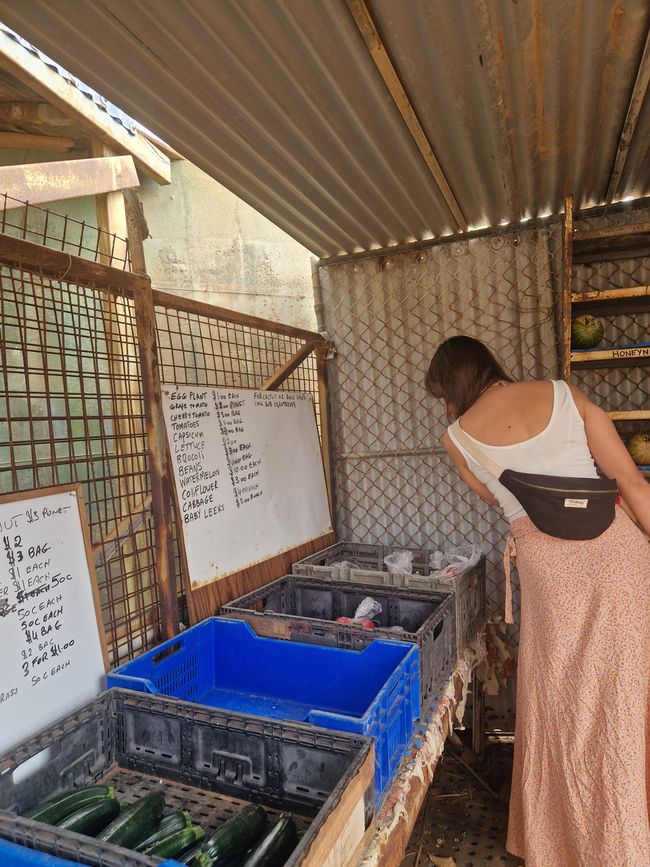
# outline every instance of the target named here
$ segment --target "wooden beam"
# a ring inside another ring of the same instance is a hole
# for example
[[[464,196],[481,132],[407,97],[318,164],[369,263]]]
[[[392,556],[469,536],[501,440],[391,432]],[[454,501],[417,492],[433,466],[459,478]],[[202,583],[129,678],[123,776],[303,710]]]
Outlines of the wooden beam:
[[[268,379],[261,385],[261,390],[273,390],[278,388],[300,365],[314,350],[319,344],[314,342],[304,345],[295,353]]]
[[[570,382],[571,364],[571,301],[573,281],[573,198],[571,194],[565,198],[565,215],[563,229],[563,250],[561,310],[562,319],[561,323],[562,345],[561,363],[562,377],[566,382]]]
[[[317,343],[324,340],[318,333],[254,316],[203,302],[154,289],[154,303],[165,307],[247,327],[298,338]]]
[[[44,102],[29,102],[8,101],[0,103],[0,122],[17,125],[26,124],[44,124],[50,126],[64,126],[69,127],[74,125],[72,119],[54,106]]]
[[[0,148],[13,148],[35,150],[40,150],[54,152],[64,152],[72,148],[75,144],[74,140],[69,138],[44,135],[0,131]]]
[[[605,202],[611,202],[617,193],[620,182],[642,107],[644,103],[650,81],[650,32],[649,30],[635,81],[625,120],[619,139],[616,155],[605,198]]]
[[[126,212],[122,188],[110,190],[104,190],[95,195],[97,219],[97,225],[101,232],[99,240],[100,260],[105,264],[117,267],[126,267],[126,241],[128,234]],[[97,139],[91,139],[91,154],[96,160],[115,159],[113,152]],[[129,185],[134,187],[140,185],[138,180],[135,184]],[[134,166],[134,172],[137,179],[137,173]]]
[[[39,272],[55,280],[63,280],[85,286],[91,286],[121,297],[132,298],[135,292],[151,284],[147,276],[132,273],[116,268],[109,267],[69,253],[40,245],[5,234],[0,234],[0,262],[13,267],[22,267]]]
[[[71,160],[0,167],[0,192],[17,201],[13,207],[21,207],[21,202],[32,204],[47,203],[84,196],[97,195],[140,185],[132,156],[120,156],[96,159]],[[12,203],[7,202],[7,210],[12,207]]]
[[[468,224],[446,178],[423,128],[413,108],[376,28],[364,0],[346,0],[348,6],[374,62],[421,153],[460,231],[468,231]]]
[[[7,34],[0,30],[0,67],[13,75],[70,118],[77,125],[103,141],[119,153],[132,155],[138,167],[161,184],[169,184],[171,180],[170,160],[146,138],[138,132],[133,133],[117,122],[102,108],[90,99],[77,87]]]

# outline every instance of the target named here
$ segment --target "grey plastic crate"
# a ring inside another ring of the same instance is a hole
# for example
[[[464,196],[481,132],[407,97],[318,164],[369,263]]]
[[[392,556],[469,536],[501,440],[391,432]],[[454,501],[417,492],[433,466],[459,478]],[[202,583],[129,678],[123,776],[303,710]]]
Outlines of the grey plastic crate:
[[[424,719],[437,704],[441,689],[447,682],[456,661],[455,621],[453,592],[445,589],[434,591],[329,581],[298,576],[285,576],[222,607],[221,614],[246,620],[257,634],[266,636],[348,649],[360,650],[378,638],[418,644],[420,655],[420,716]],[[371,596],[382,605],[382,612],[375,618],[379,625],[376,629],[335,622],[338,617],[353,617],[358,606],[365,596]]]
[[[122,802],[130,803],[155,788],[163,788],[167,809],[186,809],[208,834],[249,802],[260,803],[270,815],[289,811],[297,823],[300,839],[286,866],[318,867],[322,857],[318,836],[325,825],[339,822],[343,832],[351,801],[357,812],[357,837],[371,835],[374,812],[374,757],[371,739],[299,724],[213,710],[182,701],[111,689],[0,757],[0,836],[22,845],[79,863],[99,867],[141,867],[159,864],[160,860],[19,816],[40,801],[75,786],[99,782],[114,785]],[[12,775],[25,761],[46,750],[44,764],[23,780],[15,782]],[[339,805],[344,793],[349,806],[343,815]],[[344,857],[335,863],[348,864]]]
[[[292,573],[296,575],[376,585],[451,592],[455,593],[455,608],[457,655],[475,637],[485,623],[486,611],[486,561],[484,556],[473,566],[465,570],[455,579],[435,577],[429,565],[429,559],[434,550],[406,548],[347,542],[339,542],[293,564]],[[388,554],[408,549],[413,555],[413,575],[395,575],[388,572],[383,560]],[[353,562],[357,566],[351,567],[336,565],[342,561]]]

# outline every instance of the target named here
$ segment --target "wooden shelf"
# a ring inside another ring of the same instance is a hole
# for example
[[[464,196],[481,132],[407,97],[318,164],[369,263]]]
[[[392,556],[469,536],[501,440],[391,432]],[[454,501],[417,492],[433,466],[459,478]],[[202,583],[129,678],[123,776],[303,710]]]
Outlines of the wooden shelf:
[[[619,289],[592,290],[571,294],[571,304],[578,315],[589,311],[595,315],[614,316],[627,313],[632,314],[642,311],[650,311],[650,286],[636,286]]]
[[[650,420],[650,410],[625,410],[623,411],[612,411],[608,412],[609,417],[614,421],[625,421],[646,420]]]
[[[570,351],[570,362],[573,367],[596,366],[603,366],[607,367],[629,365],[643,365],[650,364],[650,345],[636,346],[616,347],[605,349],[598,349],[582,351]]]
[[[610,259],[616,259],[636,257],[650,255],[650,223],[636,223],[623,226],[578,230],[573,230],[573,265]]]

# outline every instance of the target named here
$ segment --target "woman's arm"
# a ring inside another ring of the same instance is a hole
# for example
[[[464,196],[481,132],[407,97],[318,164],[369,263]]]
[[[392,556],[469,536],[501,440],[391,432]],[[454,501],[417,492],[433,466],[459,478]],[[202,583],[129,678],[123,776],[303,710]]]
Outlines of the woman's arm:
[[[455,446],[448,433],[444,433],[443,444],[461,478],[473,492],[477,493],[481,498],[491,505],[499,506],[499,504],[487,487],[471,472],[465,459],[459,449]]]
[[[599,407],[588,399],[579,389],[570,386],[577,407],[584,420],[587,440],[591,453],[599,467],[608,478],[616,479],[621,494],[639,524],[650,535],[650,486],[635,465],[609,416]]]

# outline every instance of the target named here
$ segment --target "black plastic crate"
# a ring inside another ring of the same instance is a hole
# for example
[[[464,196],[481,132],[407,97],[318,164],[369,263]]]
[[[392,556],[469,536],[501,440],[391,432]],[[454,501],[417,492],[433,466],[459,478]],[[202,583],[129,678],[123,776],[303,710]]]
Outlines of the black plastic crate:
[[[0,757],[0,836],[25,846],[79,863],[99,867],[140,867],[159,864],[161,860],[18,816],[41,801],[69,788],[96,782],[109,783],[117,789],[120,800],[129,803],[156,787],[164,790],[167,809],[186,809],[208,834],[249,802],[262,804],[271,819],[280,812],[291,812],[299,829],[299,842],[286,866],[320,867],[325,860],[324,839],[318,836],[328,828],[327,854],[331,854],[331,840],[339,837],[346,842],[332,863],[342,867],[354,864],[371,834],[374,815],[374,757],[371,739],[303,725],[223,712],[185,702],[112,689]],[[46,750],[43,764],[24,780],[14,781],[14,773],[24,762]]]
[[[411,642],[418,645],[420,656],[420,716],[424,719],[437,704],[441,688],[446,684],[456,660],[455,614],[453,593],[446,591],[424,591],[313,579],[296,576],[285,576],[222,607],[222,614],[246,620],[259,635],[355,650],[361,650],[377,638]],[[370,595],[382,605],[382,611],[374,618],[380,625],[375,629],[335,622],[338,617],[353,617],[359,604]]]
[[[420,549],[349,542],[339,542],[295,563],[292,567],[292,574],[317,578],[413,589],[451,592],[455,594],[457,654],[461,652],[483,627],[486,615],[486,559],[483,555],[478,562],[465,570],[455,578],[437,577],[429,565],[432,549]],[[412,574],[400,575],[389,573],[383,560],[388,554],[404,550],[413,553]],[[339,565],[343,562],[355,564],[353,566]]]

